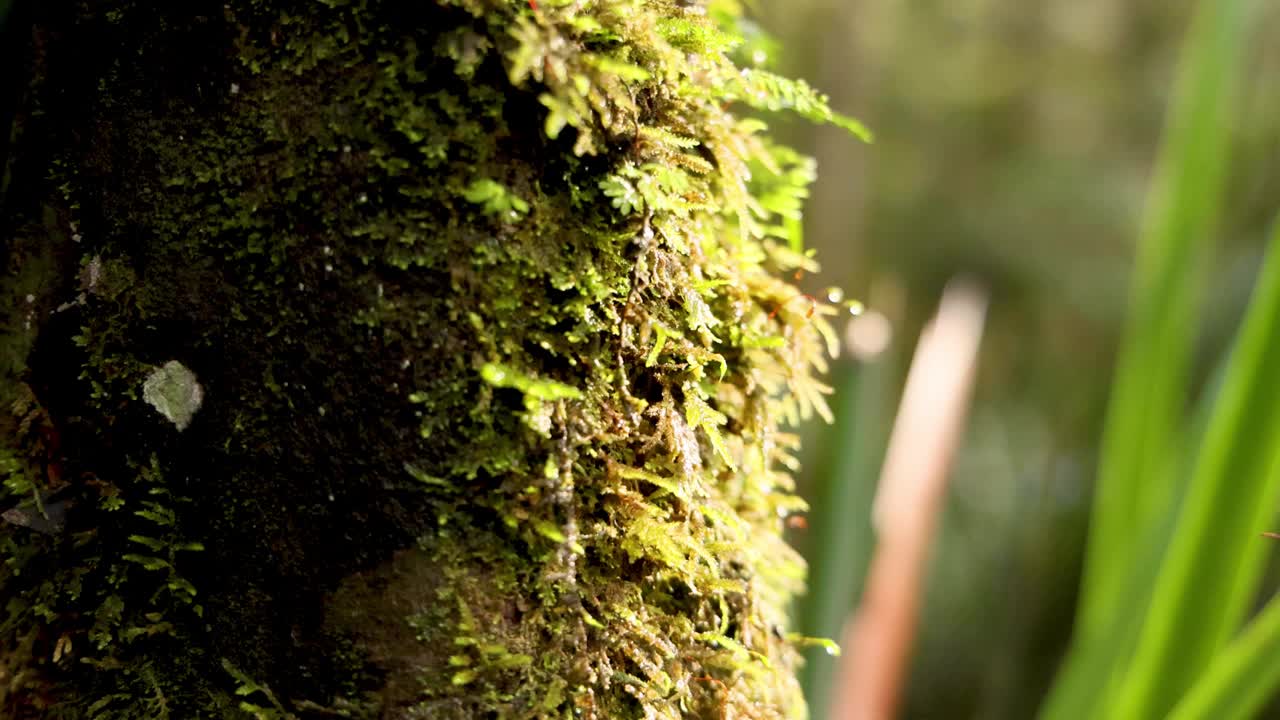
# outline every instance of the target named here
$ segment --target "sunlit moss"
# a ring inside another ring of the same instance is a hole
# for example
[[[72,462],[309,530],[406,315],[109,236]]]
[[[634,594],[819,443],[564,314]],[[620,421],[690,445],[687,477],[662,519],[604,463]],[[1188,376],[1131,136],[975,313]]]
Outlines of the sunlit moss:
[[[320,709],[386,717],[791,718],[805,714],[793,672],[797,656],[785,632],[786,606],[803,581],[802,561],[780,539],[782,517],[803,505],[790,493],[793,439],[778,426],[827,411],[815,373],[824,369],[832,309],[804,299],[788,278],[817,268],[798,240],[798,205],[813,169],[799,156],[771,144],[739,106],[786,109],[858,129],[803,83],[742,73],[730,60],[739,9],[732,2],[459,0],[406,6],[374,0],[330,0],[301,7],[266,0],[228,4],[219,18],[155,9],[123,3],[109,11],[84,10],[76,30],[111,39],[88,105],[102,148],[54,144],[66,167],[59,202],[87,236],[72,252],[100,258],[101,276],[77,309],[75,377],[58,376],[59,421],[92,453],[71,460],[79,477],[95,477],[83,527],[117,524],[85,545],[95,554],[41,570],[54,579],[83,574],[85,591],[16,590],[57,632],[95,632],[101,642],[78,651],[82,666],[52,674],[71,704],[96,717],[214,717],[232,711],[273,718]],[[180,437],[149,408],[144,378],[171,359],[199,377],[207,397]],[[171,73],[159,60],[188,34],[200,38],[218,60]],[[300,605],[309,616],[286,633],[271,625]],[[194,569],[180,551],[199,548],[214,571]],[[92,170],[113,180],[104,187],[88,182]],[[30,613],[5,626],[15,635]]]

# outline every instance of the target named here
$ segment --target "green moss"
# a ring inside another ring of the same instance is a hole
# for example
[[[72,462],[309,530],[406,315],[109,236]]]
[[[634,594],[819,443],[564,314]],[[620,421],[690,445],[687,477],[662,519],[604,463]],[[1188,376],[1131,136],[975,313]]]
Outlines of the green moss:
[[[280,717],[317,711],[390,717],[775,718],[803,716],[784,610],[804,579],[801,561],[780,539],[782,517],[799,507],[786,472],[794,440],[779,423],[828,413],[813,373],[823,370],[834,309],[805,301],[785,277],[815,267],[798,240],[798,208],[812,164],[764,138],[764,125],[734,104],[785,109],[857,129],[805,85],[739,69],[727,58],[737,32],[733,3],[597,2],[464,0],[414,4],[353,0],[298,4],[261,0],[227,4],[218,17],[119,2],[111,11],[82,10],[52,53],[92,39],[98,62],[70,73],[89,90],[52,107],[77,133],[44,135],[61,168],[46,198],[84,237],[65,251],[79,258],[84,278],[66,327],[44,326],[36,352],[63,359],[26,370],[64,443],[66,472],[86,497],[71,536],[45,539],[6,529],[9,559],[32,579],[4,589],[19,609],[2,628],[18,641],[34,625],[74,639],[67,661],[40,674],[57,703],[94,717]],[[148,405],[147,377],[170,361],[198,376],[204,399],[181,433]],[[9,449],[14,457],[34,457],[30,443]]]

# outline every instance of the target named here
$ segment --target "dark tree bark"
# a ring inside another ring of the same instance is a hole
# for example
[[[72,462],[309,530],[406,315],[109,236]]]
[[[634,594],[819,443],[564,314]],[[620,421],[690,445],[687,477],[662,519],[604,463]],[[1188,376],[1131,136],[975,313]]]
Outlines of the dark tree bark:
[[[0,702],[7,717],[768,718],[802,715],[784,612],[803,566],[780,539],[781,518],[800,507],[785,473],[792,440],[777,424],[825,408],[811,369],[824,361],[824,308],[777,278],[812,268],[794,233],[809,164],[762,138],[735,108],[754,104],[844,124],[809,87],[731,64],[739,26],[729,6],[671,2],[281,0],[169,3],[90,0],[18,4],[7,37],[11,134],[3,198],[0,354],[0,468],[12,507],[1,530]]]

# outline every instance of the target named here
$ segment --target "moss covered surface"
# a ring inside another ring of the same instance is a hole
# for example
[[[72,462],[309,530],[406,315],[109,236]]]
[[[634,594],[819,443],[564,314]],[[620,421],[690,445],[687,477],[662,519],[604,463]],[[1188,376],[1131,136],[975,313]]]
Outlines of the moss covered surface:
[[[733,64],[749,52],[734,4],[651,0],[255,1],[153,5],[119,0],[54,5],[34,18],[16,157],[5,205],[4,323],[0,468],[13,501],[58,491],[74,499],[63,532],[45,535],[17,525],[2,529],[4,616],[0,628],[0,703],[12,717],[786,718],[803,717],[784,609],[802,583],[803,565],[779,537],[783,518],[802,504],[789,493],[792,437],[779,426],[826,410],[816,372],[829,350],[828,308],[800,294],[786,279],[813,266],[798,242],[798,206],[813,171],[810,162],[769,142],[742,108],[787,109],[859,130],[807,86]],[[157,390],[200,402],[183,423],[157,411]],[[190,370],[200,387],[162,388]]]

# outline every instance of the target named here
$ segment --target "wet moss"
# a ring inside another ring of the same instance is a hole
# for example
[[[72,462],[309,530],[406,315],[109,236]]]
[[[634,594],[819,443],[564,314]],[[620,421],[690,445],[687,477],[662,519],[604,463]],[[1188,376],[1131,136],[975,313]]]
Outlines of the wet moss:
[[[807,86],[734,66],[735,4],[464,0],[409,4],[366,0],[204,2],[166,9],[120,0],[41,19],[50,58],[85,49],[94,62],[55,66],[38,99],[49,118],[25,129],[31,154],[53,157],[52,174],[27,166],[31,205],[5,211],[11,229],[9,294],[39,274],[36,247],[53,247],[79,265],[48,281],[42,295],[64,310],[43,315],[33,349],[2,378],[6,393],[32,389],[15,420],[50,428],[58,449],[18,433],[4,451],[29,485],[72,485],[80,508],[66,534],[52,538],[6,528],[7,667],[16,667],[0,699],[15,709],[54,708],[70,717],[437,717],[554,718],[801,717],[805,711],[793,674],[797,654],[784,639],[785,607],[803,581],[802,562],[780,539],[782,518],[803,506],[789,491],[794,439],[779,426],[826,410],[820,381],[833,309],[803,298],[785,278],[815,266],[798,241],[797,204],[812,173],[795,153],[771,145],[742,105],[783,108],[857,129]],[[145,400],[146,379],[173,362],[195,374],[203,399],[181,431]]]

